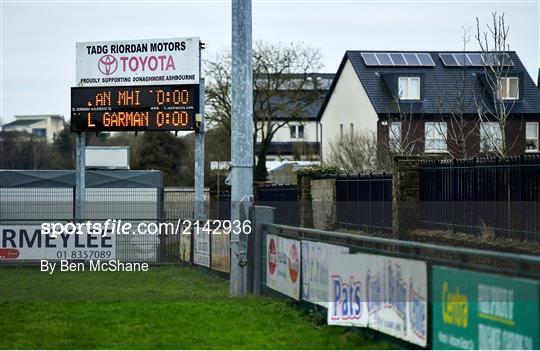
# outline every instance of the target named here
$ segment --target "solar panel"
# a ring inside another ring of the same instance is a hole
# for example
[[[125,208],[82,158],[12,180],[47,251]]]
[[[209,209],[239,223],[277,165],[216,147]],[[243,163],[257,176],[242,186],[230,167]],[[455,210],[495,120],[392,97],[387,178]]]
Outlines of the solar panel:
[[[367,66],[436,66],[430,54],[426,53],[401,53],[397,52],[385,53],[383,52],[373,53],[361,53],[362,58]]]
[[[390,58],[389,54],[385,53],[377,53],[376,55],[380,63],[380,65],[394,65],[391,59]]]
[[[420,65],[420,62],[417,57],[416,54],[412,53],[404,53],[403,55],[408,65]]]
[[[510,57],[507,53],[471,53],[462,52],[458,53],[440,53],[439,56],[443,62],[444,65],[448,67],[453,67],[474,66],[495,65],[512,66],[514,65]]]
[[[362,53],[361,55],[364,60],[365,64],[368,66],[378,66],[379,64],[379,63],[374,53]]]
[[[466,66],[470,65],[469,61],[466,54],[464,53],[456,53],[458,54],[453,54],[453,56],[458,66]]]
[[[401,53],[390,53],[390,56],[394,63],[394,65],[406,65],[406,62]]]
[[[419,58],[420,62],[423,66],[435,66],[435,64],[430,54],[426,53],[417,53],[417,57]]]
[[[439,55],[445,66],[457,66],[457,63],[453,55],[448,53],[441,53]]]
[[[467,56],[469,59],[469,62],[470,60],[472,66],[481,66],[483,65],[482,62],[481,54],[479,53],[471,53],[467,54]]]

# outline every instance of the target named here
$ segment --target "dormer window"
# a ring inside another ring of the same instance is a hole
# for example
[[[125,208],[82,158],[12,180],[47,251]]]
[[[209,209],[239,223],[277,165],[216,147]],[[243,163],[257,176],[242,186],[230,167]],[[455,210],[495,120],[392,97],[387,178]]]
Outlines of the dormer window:
[[[420,100],[421,93],[420,86],[420,77],[398,77],[398,91],[400,100]]]
[[[501,77],[499,92],[501,99],[506,100],[515,100],[519,99],[519,77]]]

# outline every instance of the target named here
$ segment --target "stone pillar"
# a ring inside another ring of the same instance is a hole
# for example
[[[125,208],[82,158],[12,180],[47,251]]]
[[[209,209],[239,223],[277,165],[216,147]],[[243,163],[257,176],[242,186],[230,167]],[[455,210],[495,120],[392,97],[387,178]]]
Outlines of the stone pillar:
[[[311,180],[314,178],[310,175],[298,175],[299,197],[299,217],[300,227],[313,228],[313,214],[312,205],[311,184]]]
[[[393,203],[393,234],[394,238],[402,240],[408,240],[410,231],[418,228],[420,208],[420,162],[422,158],[418,156],[399,156],[394,159],[395,164],[392,181],[393,191],[392,199]]]
[[[313,216],[312,214],[314,228],[322,230],[330,230],[335,228],[337,220],[336,217],[336,178],[328,178],[326,179],[317,179],[311,180],[311,186],[312,206]]]

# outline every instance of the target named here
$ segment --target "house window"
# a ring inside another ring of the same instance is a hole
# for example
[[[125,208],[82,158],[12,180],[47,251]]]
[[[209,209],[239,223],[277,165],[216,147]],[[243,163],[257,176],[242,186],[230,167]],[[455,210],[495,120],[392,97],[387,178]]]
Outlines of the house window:
[[[500,91],[499,91],[501,99],[506,100],[517,100],[519,97],[519,77],[505,77],[501,78],[500,85]]]
[[[527,122],[526,125],[526,146],[525,150],[530,152],[533,151],[539,151],[539,123],[537,122]]]
[[[44,128],[33,128],[32,130],[32,134],[36,136],[45,138],[46,136],[46,129]]]
[[[304,137],[304,126],[302,125],[291,125],[290,128],[290,138],[293,139],[303,139]]]
[[[402,100],[420,100],[420,77],[399,77],[398,81],[398,85],[399,99]]]
[[[395,152],[401,150],[401,122],[391,122],[389,126],[389,144],[390,150]]]
[[[446,122],[425,122],[425,152],[447,151],[447,126]]]
[[[493,152],[501,149],[502,145],[502,132],[500,124],[497,122],[482,122],[480,126],[480,150],[483,152]]]

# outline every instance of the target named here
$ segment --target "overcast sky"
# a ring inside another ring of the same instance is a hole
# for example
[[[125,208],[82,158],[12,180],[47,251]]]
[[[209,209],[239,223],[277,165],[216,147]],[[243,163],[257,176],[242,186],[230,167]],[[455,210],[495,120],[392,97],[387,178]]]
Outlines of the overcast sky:
[[[16,114],[60,114],[69,120],[70,88],[75,83],[75,42],[199,36],[208,46],[203,55],[214,55],[217,51],[229,48],[231,40],[231,10],[229,1],[117,1],[113,2],[77,1],[1,1],[1,77],[0,118],[7,124]],[[506,22],[510,26],[509,47],[517,53],[536,82],[540,64],[539,31],[540,0],[515,1],[353,1],[259,1],[253,0],[253,38],[284,42],[301,42],[322,51],[326,72],[335,72],[346,50],[462,50],[462,27],[470,27],[474,33],[476,16],[485,24],[489,21],[492,12],[505,13]],[[476,50],[477,46],[472,37],[467,49]]]

